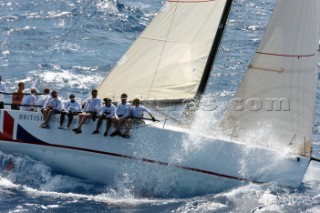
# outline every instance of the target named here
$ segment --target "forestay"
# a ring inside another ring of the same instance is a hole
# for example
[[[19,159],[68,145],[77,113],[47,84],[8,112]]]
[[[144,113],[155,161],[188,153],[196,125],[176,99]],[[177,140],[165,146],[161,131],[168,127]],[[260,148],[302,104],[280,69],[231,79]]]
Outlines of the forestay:
[[[211,48],[226,4],[226,0],[169,0],[147,28],[145,29],[107,77],[102,82],[98,88],[100,97],[109,96],[116,100],[119,98],[121,93],[126,92],[130,98],[138,97],[144,100],[182,100],[194,97],[198,89]]]
[[[319,30],[319,4],[317,0],[279,0],[276,5],[274,12],[266,31],[250,65],[234,97],[220,126],[223,133],[232,140],[248,143],[258,144],[283,151],[306,156],[310,155],[312,143],[312,131],[315,108],[317,73]]]

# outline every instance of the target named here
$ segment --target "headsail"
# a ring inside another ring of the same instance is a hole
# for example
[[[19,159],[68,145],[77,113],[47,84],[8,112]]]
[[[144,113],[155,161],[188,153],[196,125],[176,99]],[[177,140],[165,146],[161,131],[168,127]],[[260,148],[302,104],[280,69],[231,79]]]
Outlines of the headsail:
[[[319,22],[318,0],[279,0],[276,5],[275,9],[266,31],[250,65],[229,107],[225,116],[220,125],[222,132],[233,140],[262,145],[268,147],[287,151],[292,153],[309,156],[312,143],[312,131],[315,108],[318,54],[319,28]]]
[[[148,26],[101,84],[98,88],[100,96],[109,96],[117,99],[121,93],[126,92],[131,98],[138,97],[144,100],[180,100],[193,98],[198,91],[199,85],[201,81],[216,33],[219,28],[221,18],[225,10],[226,4],[232,2],[229,0],[168,0],[160,12]]]

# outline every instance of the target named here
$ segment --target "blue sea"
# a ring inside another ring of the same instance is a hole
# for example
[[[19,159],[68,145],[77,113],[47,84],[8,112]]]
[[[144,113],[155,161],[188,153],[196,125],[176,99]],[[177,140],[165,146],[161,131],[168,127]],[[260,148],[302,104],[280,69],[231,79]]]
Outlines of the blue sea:
[[[161,0],[15,0],[0,0],[0,73],[7,85],[9,91],[14,91],[20,81],[26,82],[26,87],[31,87],[35,83],[40,90],[46,87],[58,90],[61,97],[67,98],[70,93],[75,93],[78,99],[83,99],[101,81],[157,13],[165,2]],[[219,193],[189,196],[180,195],[170,196],[147,195],[137,192],[131,184],[129,177],[116,180],[113,186],[98,185],[79,178],[56,172],[43,163],[22,155],[0,152],[0,212],[198,212],[320,212],[320,166],[316,163],[311,163],[301,186],[295,190],[279,186],[271,183],[259,185],[248,183]],[[275,4],[275,0],[234,0],[233,6],[215,63],[211,73],[205,97],[213,99],[218,106],[224,107],[237,88],[266,27]],[[313,156],[320,157],[320,103],[319,89],[318,87],[316,116],[313,131],[314,137]],[[218,122],[223,114],[223,110],[218,111],[206,119],[214,124]],[[9,171],[4,168],[8,161],[13,161],[15,166]],[[11,97],[5,97],[6,102],[10,103]]]

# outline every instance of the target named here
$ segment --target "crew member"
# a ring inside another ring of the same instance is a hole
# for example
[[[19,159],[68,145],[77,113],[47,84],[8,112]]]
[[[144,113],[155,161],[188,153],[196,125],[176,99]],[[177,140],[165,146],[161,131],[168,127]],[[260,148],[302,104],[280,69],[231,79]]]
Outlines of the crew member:
[[[98,97],[98,91],[95,89],[91,91],[91,97],[88,98],[83,109],[81,114],[79,114],[79,122],[77,127],[73,129],[72,130],[77,134],[83,133],[82,132],[81,127],[87,120],[87,119],[91,118],[95,121],[96,117],[97,114],[100,110],[102,106],[102,102],[101,98]]]
[[[31,91],[32,92],[28,95],[24,95],[22,101],[21,100],[21,105],[20,110],[25,111],[36,111],[36,95],[38,92],[36,88],[32,88]]]
[[[19,82],[18,85],[18,90],[17,90],[13,93],[12,100],[11,109],[14,110],[20,110],[21,101],[22,101],[24,94],[23,94],[25,87],[25,83],[23,82]]]
[[[74,115],[79,115],[77,114],[81,113],[81,107],[80,103],[76,100],[75,101],[75,96],[74,94],[70,94],[69,98],[71,99],[64,104],[64,108],[61,112],[60,121],[60,126],[57,128],[62,129],[69,129],[71,123]],[[65,119],[65,115],[69,116],[68,117],[68,122],[66,127],[63,127],[63,123]]]
[[[128,126],[128,128],[126,130],[121,136],[126,138],[129,137],[129,134],[132,124],[140,124],[145,122],[142,120],[144,117],[144,112],[147,112],[151,118],[154,123],[156,120],[152,114],[149,109],[144,106],[140,105],[140,100],[137,98],[135,98],[132,103],[132,110],[130,118],[126,120],[126,126]]]
[[[105,106],[102,107],[99,114],[99,117],[96,128],[92,133],[93,134],[97,134],[99,133],[99,129],[103,121],[103,119],[105,119],[107,120],[106,125],[106,130],[104,134],[105,138],[108,134],[108,132],[111,126],[112,121],[112,117],[115,115],[115,111],[116,109],[115,105],[111,103],[111,99],[109,98],[103,98]]]
[[[56,91],[52,91],[51,94],[51,98],[48,102],[44,107],[42,111],[43,112],[43,116],[44,124],[43,122],[40,126],[43,128],[49,128],[49,123],[53,114],[57,114],[61,113],[62,107],[63,109],[63,104],[61,100],[58,97],[58,92]]]
[[[112,117],[112,119],[115,123],[115,131],[111,133],[110,137],[111,136],[112,137],[116,135],[122,135],[122,133],[120,132],[120,128],[124,123],[126,130],[124,131],[128,131],[130,130],[128,124],[129,123],[125,121],[130,118],[131,112],[131,107],[130,103],[127,102],[127,97],[128,97],[126,93],[122,93],[120,99],[121,97],[121,101],[122,102],[118,103],[115,113],[115,116]]]

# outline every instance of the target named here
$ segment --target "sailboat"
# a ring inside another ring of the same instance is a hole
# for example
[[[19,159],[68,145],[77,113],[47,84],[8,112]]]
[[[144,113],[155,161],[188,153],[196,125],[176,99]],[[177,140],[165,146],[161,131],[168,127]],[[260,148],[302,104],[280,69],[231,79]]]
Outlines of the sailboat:
[[[210,193],[217,192],[247,182],[260,184],[273,182],[280,185],[295,188],[300,185],[311,159],[312,145],[312,126],[315,107],[319,33],[318,0],[282,0],[277,2],[271,19],[259,46],[237,91],[218,129],[219,134],[197,134],[197,140],[201,141],[201,146],[185,152],[185,143],[190,141],[190,129],[177,125],[163,122],[149,123],[133,130],[131,138],[110,137],[106,138],[101,135],[90,135],[96,124],[92,121],[84,125],[82,134],[77,135],[70,131],[57,130],[59,116],[53,117],[50,129],[39,129],[42,117],[40,113],[5,110],[0,110],[0,151],[23,154],[44,162],[55,170],[105,184],[113,184],[118,176],[132,170],[136,180],[146,186],[163,183],[171,191],[185,194]],[[231,6],[232,0],[168,0],[150,24],[143,32],[98,87],[99,95],[116,99],[125,91],[129,97],[137,97],[145,101],[182,102],[187,99],[198,98],[204,91]]]

